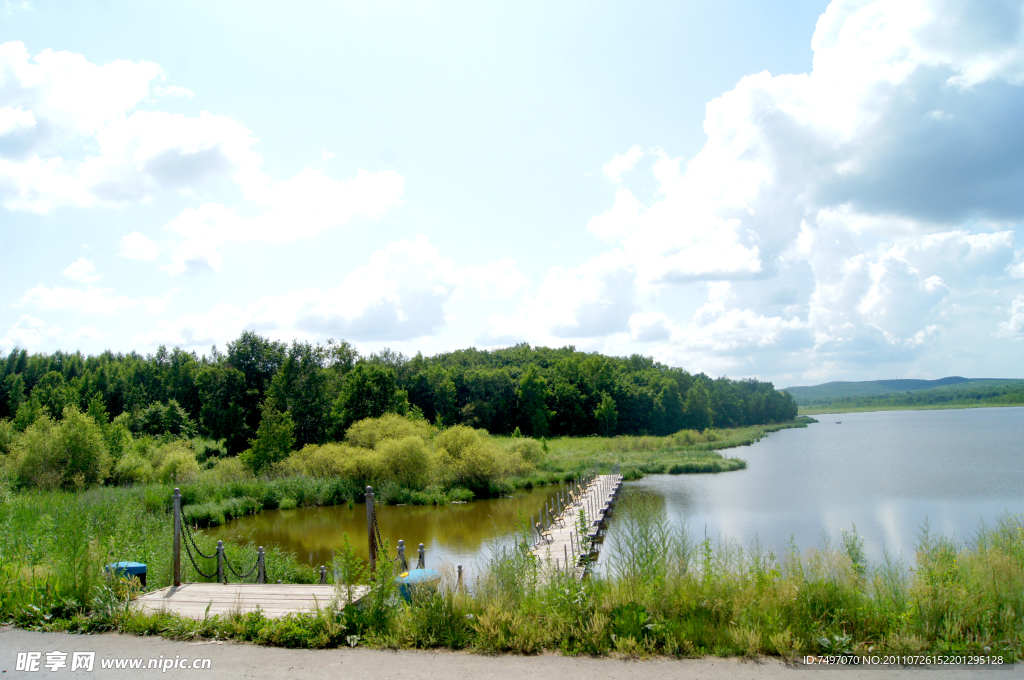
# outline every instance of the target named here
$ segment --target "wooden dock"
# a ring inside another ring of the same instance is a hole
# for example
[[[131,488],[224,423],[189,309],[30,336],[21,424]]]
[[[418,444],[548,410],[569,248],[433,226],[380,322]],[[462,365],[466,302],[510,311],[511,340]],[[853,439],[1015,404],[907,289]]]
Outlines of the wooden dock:
[[[216,615],[224,616],[236,613],[246,613],[259,610],[268,618],[279,618],[288,614],[314,611],[318,608],[325,609],[340,604],[334,600],[338,594],[344,595],[345,587],[336,590],[334,585],[185,583],[179,586],[171,586],[144,594],[134,600],[134,606],[144,612],[167,612],[198,620]],[[354,586],[353,591],[353,601],[357,601],[369,591],[368,586]]]
[[[589,564],[597,559],[609,518],[622,484],[622,475],[617,473],[608,475],[595,475],[578,484],[574,483],[545,506],[541,511],[541,520],[535,523],[535,544],[530,551],[547,566],[559,570],[569,570],[583,577]]]

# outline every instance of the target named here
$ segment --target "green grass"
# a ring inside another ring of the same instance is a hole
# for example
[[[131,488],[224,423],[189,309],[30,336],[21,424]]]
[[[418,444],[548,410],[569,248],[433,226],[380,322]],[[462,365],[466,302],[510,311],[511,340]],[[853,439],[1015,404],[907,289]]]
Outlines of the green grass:
[[[771,432],[794,427],[806,427],[813,419],[802,418],[786,423],[725,429],[710,429],[700,433],[689,429],[666,437],[640,436],[561,438],[546,440],[548,452],[541,466],[542,470],[558,473],[572,472],[595,468],[606,473],[617,463],[627,479],[635,479],[647,474],[714,473],[746,468],[746,462],[740,459],[722,456],[719,451],[753,444]]]
[[[270,620],[257,613],[190,620],[168,615],[139,615],[124,606],[130,590],[121,582],[104,580],[101,565],[115,558],[144,558],[157,585],[168,576],[169,517],[138,494],[100,489],[82,494],[21,494],[7,499],[0,510],[4,530],[0,554],[0,619],[33,629],[88,632],[108,630],[181,639],[230,639],[277,646],[314,648],[365,645],[381,648],[451,648],[480,652],[533,654],[551,650],[574,655],[652,656],[733,656],[871,653],[876,654],[958,653],[1000,656],[1007,662],[1021,659],[1024,646],[1024,517],[1005,517],[993,527],[982,527],[971,544],[959,544],[923,529],[909,564],[893,558],[869,565],[856,532],[845,533],[838,544],[803,550],[793,546],[777,554],[758,544],[745,548],[733,543],[699,542],[640,497],[620,502],[616,543],[602,575],[582,581],[547,570],[523,549],[511,548],[496,556],[466,590],[456,590],[449,575],[440,590],[420,592],[408,603],[397,597],[386,559],[363,604]],[[304,579],[313,572],[283,560],[270,578]],[[338,564],[347,564],[343,549]]]

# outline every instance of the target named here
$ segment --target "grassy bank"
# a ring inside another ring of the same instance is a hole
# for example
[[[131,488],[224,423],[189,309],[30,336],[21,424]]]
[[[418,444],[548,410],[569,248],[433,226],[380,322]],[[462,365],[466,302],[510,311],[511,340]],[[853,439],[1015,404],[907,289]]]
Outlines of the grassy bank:
[[[1024,519],[1011,517],[981,531],[969,546],[922,531],[916,553],[907,565],[895,559],[869,565],[856,533],[844,534],[840,544],[804,550],[792,546],[778,555],[762,547],[696,541],[649,505],[623,503],[615,521],[623,524],[603,575],[581,583],[559,574],[545,578],[545,567],[515,548],[496,557],[463,593],[449,582],[437,592],[418,595],[410,604],[396,598],[390,572],[381,571],[363,605],[270,621],[257,613],[193,621],[165,615],[142,616],[125,608],[125,586],[103,580],[101,566],[108,559],[147,556],[155,581],[166,577],[167,517],[138,495],[130,505],[99,490],[90,493],[8,498],[0,512],[5,528],[0,554],[0,618],[40,630],[98,631],[110,630],[183,639],[229,639],[292,647],[374,646],[384,648],[453,648],[488,653],[538,653],[547,649],[569,654],[639,656],[772,655],[941,652],[1021,659],[1024,646]],[[267,560],[274,578],[306,580],[313,572],[276,558]],[[332,572],[365,582],[366,574],[346,559],[343,548]],[[72,522],[54,522],[58,512]]]
[[[689,429],[666,437],[614,437],[560,438],[547,440],[548,454],[543,465],[546,470],[569,471],[595,467],[604,471],[619,463],[626,479],[635,479],[647,474],[668,474],[722,472],[746,468],[746,463],[742,459],[722,456],[719,451],[753,444],[768,434],[783,429],[807,426],[813,419],[799,418],[793,421],[778,424],[722,429],[711,428],[700,433]]]

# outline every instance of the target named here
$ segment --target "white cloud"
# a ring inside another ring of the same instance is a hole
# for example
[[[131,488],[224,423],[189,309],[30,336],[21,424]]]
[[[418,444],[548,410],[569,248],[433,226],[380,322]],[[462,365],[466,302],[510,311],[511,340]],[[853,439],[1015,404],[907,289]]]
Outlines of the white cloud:
[[[11,327],[0,341],[0,348],[7,352],[16,347],[32,350],[39,347],[43,343],[60,337],[64,331],[58,327],[46,328],[46,324],[40,319],[27,315],[22,315],[16,323]]]
[[[617,154],[609,161],[602,165],[602,169],[605,175],[612,181],[617,183],[621,181],[621,175],[634,168],[637,162],[643,155],[643,151],[639,145],[635,145],[626,152],[622,154]]]
[[[246,306],[221,304],[209,312],[184,316],[172,321],[161,321],[153,331],[136,336],[135,342],[142,345],[171,344],[200,347],[233,339],[244,329],[255,329],[284,339],[338,337],[359,341],[403,341],[438,333],[446,324],[446,304],[455,297],[475,297],[481,300],[508,297],[521,290],[527,281],[510,257],[485,266],[475,265],[460,267],[421,235],[414,239],[394,242],[373,254],[368,263],[347,274],[338,286],[329,289],[311,288],[263,298]]]
[[[994,300],[1020,294],[1024,269],[1015,239],[1024,215],[1024,127],[1024,13],[1019,3],[973,3],[962,0],[834,0],[817,24],[812,72],[794,75],[752,74],[708,104],[704,127],[708,142],[688,163],[659,152],[653,167],[655,198],[642,201],[626,187],[617,187],[613,206],[590,221],[590,232],[613,245],[636,279],[621,281],[619,295],[638,291],[640,300],[628,326],[635,342],[657,342],[656,352],[681,362],[752,367],[749,352],[760,353],[758,369],[815,372],[822,366],[840,372],[888,362],[945,361],[954,353],[985,354],[981,346],[956,349],[942,344],[968,326],[988,335],[1013,333],[1016,316],[1001,324],[993,315]],[[533,339],[545,338],[552,326],[537,314],[522,314],[506,325]],[[605,165],[607,177],[616,181],[641,156],[636,147]],[[692,305],[701,281],[714,282],[706,305]],[[565,302],[562,315],[572,319],[571,302]],[[572,285],[563,285],[571,301]]]
[[[75,289],[58,286],[50,287],[37,286],[28,290],[19,301],[19,305],[26,305],[49,311],[64,310],[85,314],[110,314],[134,308],[139,302],[126,296],[114,294],[113,289],[90,288],[86,289]]]
[[[154,94],[158,96],[173,97],[181,97],[191,99],[195,96],[192,90],[179,86],[175,86],[158,86],[154,88]]]
[[[1010,337],[1016,340],[1024,338],[1024,294],[1017,296],[1012,303],[1009,315],[1009,319],[999,324],[999,335]]]
[[[153,241],[138,231],[133,231],[132,233],[125,235],[121,238],[119,256],[135,260],[150,261],[156,259],[160,249],[159,244]]]
[[[616,251],[592,259],[577,268],[567,269],[556,267],[551,269],[535,294],[526,294],[512,315],[492,315],[488,320],[491,338],[535,338],[539,341],[554,342],[563,338],[590,338],[628,331],[632,313],[635,309],[634,286],[635,273],[620,251]]]
[[[81,258],[67,267],[62,273],[73,280],[83,283],[87,283],[97,281],[100,277],[93,263],[82,256]]]
[[[172,234],[168,246],[172,252],[171,261],[163,268],[174,274],[197,268],[220,269],[222,260],[221,247],[229,244],[251,242],[281,243],[314,236],[325,230],[345,224],[358,217],[376,220],[391,208],[399,205],[404,186],[404,177],[392,171],[370,172],[360,170],[355,178],[337,181],[313,169],[308,168],[294,178],[274,183],[250,198],[264,211],[252,218],[243,217],[234,209],[221,204],[206,203],[196,208],[188,208],[165,227]]]

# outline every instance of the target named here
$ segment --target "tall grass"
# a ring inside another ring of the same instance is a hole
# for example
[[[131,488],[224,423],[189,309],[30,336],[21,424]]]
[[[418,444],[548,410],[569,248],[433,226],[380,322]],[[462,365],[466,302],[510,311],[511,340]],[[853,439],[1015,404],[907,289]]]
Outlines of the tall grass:
[[[270,621],[259,614],[218,617],[196,622],[165,615],[142,616],[124,606],[129,590],[105,577],[102,565],[125,558],[148,563],[150,586],[164,586],[170,579],[170,524],[164,491],[147,488],[6,494],[0,508],[0,618],[22,626],[53,630],[110,629],[175,637],[221,637],[284,646],[317,647],[363,644],[391,648],[466,648],[481,652],[608,654],[624,656],[771,655],[940,652],[1001,655],[1008,661],[1024,657],[1024,517],[1004,517],[993,526],[981,526],[973,540],[962,545],[922,527],[914,555],[868,563],[856,529],[841,534],[840,541],[802,550],[793,544],[777,552],[766,546],[695,540],[684,528],[669,522],[660,508],[640,495],[621,500],[601,570],[584,581],[532,558],[523,541],[493,551],[493,558],[460,589],[448,572],[440,589],[417,591],[409,603],[396,596],[391,552],[379,556],[379,569],[362,606],[326,607],[319,612]],[[349,583],[368,580],[349,547],[340,545],[331,571],[342,602]],[[286,555],[274,552],[267,560],[270,580],[311,581],[318,575]],[[238,565],[253,559],[253,546],[229,544],[229,557]],[[204,552],[212,552],[213,538],[196,535]]]

